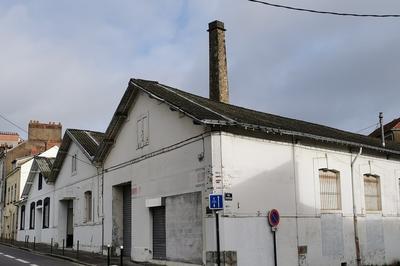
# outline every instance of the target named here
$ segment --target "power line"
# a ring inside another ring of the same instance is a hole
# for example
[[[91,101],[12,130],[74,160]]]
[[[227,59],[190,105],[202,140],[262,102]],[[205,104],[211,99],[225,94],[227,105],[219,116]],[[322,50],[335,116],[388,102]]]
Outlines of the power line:
[[[369,126],[364,128],[357,131],[356,132],[356,133],[360,133],[360,132],[364,131],[373,127],[375,127],[375,129],[378,128],[378,124],[380,123],[377,123],[373,124]]]
[[[1,118],[14,126],[19,129],[28,134],[28,138],[29,136],[29,132],[22,127],[12,121],[4,116],[5,115],[0,114],[0,118]],[[75,157],[77,160],[89,165],[93,165],[90,163],[88,163],[82,159],[81,159],[77,156],[76,155]],[[66,152],[64,152],[67,156],[74,157],[74,156],[75,155],[72,155]],[[35,137],[39,137],[37,136],[35,136]],[[34,136],[32,133],[31,135],[33,135]]]
[[[287,9],[297,11],[307,12],[320,14],[331,15],[343,16],[362,17],[385,18],[396,18],[400,17],[400,14],[366,14],[350,13],[346,13],[327,11],[322,11],[318,10],[301,8],[283,5],[275,4],[268,2],[257,0],[248,0],[248,1],[266,5],[274,7]]]
[[[4,116],[0,114],[0,118],[1,118],[12,125],[21,130],[27,133],[28,133],[26,130],[15,123],[8,119]]]

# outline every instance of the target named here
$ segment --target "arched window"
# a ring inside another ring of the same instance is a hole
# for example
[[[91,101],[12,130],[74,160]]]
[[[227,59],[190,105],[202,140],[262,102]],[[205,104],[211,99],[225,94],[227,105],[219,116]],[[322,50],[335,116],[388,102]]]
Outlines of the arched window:
[[[20,225],[20,230],[24,230],[25,226],[25,205],[22,205],[21,208],[21,214],[20,212],[21,216]]]
[[[92,193],[91,191],[87,191],[84,193],[85,201],[85,215],[84,220],[85,222],[89,222],[92,221]]]
[[[43,228],[49,228],[50,208],[50,198],[48,197],[44,199],[43,204]]]
[[[380,180],[379,176],[370,174],[365,174],[364,177],[364,185],[365,205],[365,209],[368,211],[379,211],[382,209],[381,206],[381,197],[380,184]]]
[[[32,202],[30,206],[30,218],[29,229],[34,229],[35,225],[35,202]]]
[[[341,210],[341,197],[340,180],[340,176],[338,171],[325,169],[320,169],[319,172],[320,188],[321,210]]]

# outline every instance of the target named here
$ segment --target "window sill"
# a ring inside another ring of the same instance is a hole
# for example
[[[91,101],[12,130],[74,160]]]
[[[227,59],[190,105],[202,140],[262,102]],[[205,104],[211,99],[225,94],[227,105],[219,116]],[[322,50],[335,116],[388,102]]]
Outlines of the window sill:
[[[334,214],[340,214],[344,211],[342,210],[320,210],[320,213],[323,214],[331,214],[329,213]]]
[[[382,211],[380,210],[376,211],[365,211],[365,213],[366,215],[371,214],[377,214],[382,215]]]

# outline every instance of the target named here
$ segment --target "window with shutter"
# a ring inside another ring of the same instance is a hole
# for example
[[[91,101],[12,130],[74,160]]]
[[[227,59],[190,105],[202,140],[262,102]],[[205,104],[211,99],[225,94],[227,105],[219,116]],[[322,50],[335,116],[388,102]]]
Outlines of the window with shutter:
[[[332,170],[324,169],[320,169],[319,172],[320,188],[321,210],[341,210],[341,196],[340,181],[340,177],[339,172]]]

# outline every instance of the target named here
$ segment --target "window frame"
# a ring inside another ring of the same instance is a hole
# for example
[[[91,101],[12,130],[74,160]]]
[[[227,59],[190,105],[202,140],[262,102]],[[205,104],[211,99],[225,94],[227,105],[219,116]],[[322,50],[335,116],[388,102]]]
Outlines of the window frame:
[[[381,212],[382,210],[382,198],[381,183],[381,179],[379,175],[368,173],[370,174],[363,174],[364,195],[364,199],[365,211],[371,213],[377,212]],[[376,192],[377,192],[376,196],[372,195],[368,195],[369,198],[374,197],[376,197],[377,203],[376,201],[377,208],[375,209],[370,208],[370,206],[367,206],[368,202],[367,199],[366,188],[366,178],[372,179],[370,178],[375,178],[376,182],[368,181],[367,182],[370,183],[376,183]]]
[[[140,149],[148,145],[149,143],[149,134],[150,136],[149,127],[149,112],[138,117],[136,125],[137,125],[137,149]]]
[[[23,205],[21,206],[21,210],[20,214],[21,212],[20,223],[20,230],[24,230],[25,228],[25,205]]]
[[[42,189],[43,187],[43,177],[42,173],[39,173],[38,178],[38,191]]]
[[[88,190],[89,191],[85,191],[84,195],[85,201],[84,200],[85,204],[84,209],[85,210],[84,215],[84,221],[85,223],[92,222],[93,220],[93,200],[92,191]]]
[[[323,212],[338,212],[342,211],[342,194],[341,181],[340,172],[334,169],[322,168],[318,170],[319,185],[320,191],[319,189],[320,201],[320,211]],[[322,182],[324,178],[326,179],[330,178],[332,179],[336,179],[332,182],[335,182],[335,192],[331,192],[327,191],[323,191],[323,184]],[[326,196],[334,196],[336,199],[336,208],[329,208],[329,202],[324,202],[328,200],[325,199]],[[329,177],[329,175],[330,174],[333,176]],[[321,174],[325,172],[325,175]]]
[[[76,175],[77,173],[77,153],[76,153],[72,155],[71,160],[71,175]]]
[[[49,228],[50,222],[50,199],[51,198],[47,197],[43,200],[43,224],[42,228],[45,229]]]
[[[29,229],[35,229],[35,215],[36,207],[35,209],[36,205],[35,202],[31,202],[30,207],[30,220]]]

